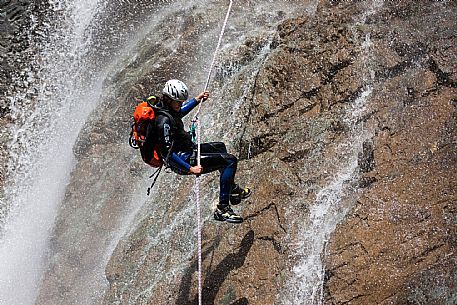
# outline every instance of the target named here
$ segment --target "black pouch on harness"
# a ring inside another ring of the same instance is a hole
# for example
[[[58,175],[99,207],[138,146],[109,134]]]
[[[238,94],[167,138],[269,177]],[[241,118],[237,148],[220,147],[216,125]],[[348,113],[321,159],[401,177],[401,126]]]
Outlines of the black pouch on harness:
[[[192,166],[196,166],[197,164],[197,149],[193,149],[192,154],[189,158],[189,164]]]

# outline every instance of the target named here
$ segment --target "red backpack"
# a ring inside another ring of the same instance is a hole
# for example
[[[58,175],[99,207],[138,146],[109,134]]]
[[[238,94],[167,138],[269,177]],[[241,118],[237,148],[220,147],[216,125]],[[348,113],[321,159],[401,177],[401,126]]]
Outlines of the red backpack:
[[[154,105],[157,101],[156,96],[152,96],[147,99],[149,102],[142,102],[136,106],[133,116],[134,118],[134,123],[131,130],[129,140],[129,144],[132,148],[136,149],[140,149],[143,161],[153,167],[157,168],[163,166],[163,161],[159,153],[159,140],[156,134],[150,135],[150,136],[154,137],[152,146],[153,152],[152,154],[147,154],[152,156],[152,158],[148,158],[145,153],[143,149],[143,145],[146,139],[146,129],[149,123],[154,123],[156,116],[154,108],[150,105]]]

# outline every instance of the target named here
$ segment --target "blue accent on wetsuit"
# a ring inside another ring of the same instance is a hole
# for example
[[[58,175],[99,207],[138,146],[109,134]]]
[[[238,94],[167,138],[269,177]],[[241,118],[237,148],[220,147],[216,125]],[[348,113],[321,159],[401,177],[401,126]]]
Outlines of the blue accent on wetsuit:
[[[162,104],[162,110],[166,111],[169,115],[161,115],[158,112],[157,125],[159,135],[161,139],[161,154],[164,159],[168,156],[168,164],[173,171],[182,175],[190,174],[191,160],[195,158],[195,152],[196,146],[188,132],[184,130],[184,125],[181,119],[199,104],[194,98],[183,104],[179,112],[175,112]],[[237,157],[228,153],[225,144],[221,142],[212,142],[210,143],[202,143],[200,147],[201,157],[200,162],[203,169],[202,175],[216,170],[220,170],[220,191],[219,206],[225,206],[229,204],[230,193],[234,184],[234,179],[237,167]]]
[[[189,173],[191,165],[188,162],[189,159],[192,154],[192,152],[181,152],[177,153],[173,152],[172,154],[171,152],[170,161],[171,161],[180,167],[180,169],[184,171],[185,169],[185,173]]]
[[[192,99],[183,104],[179,112],[181,114],[181,118],[185,116],[196,107],[199,103],[195,98],[192,98]]]

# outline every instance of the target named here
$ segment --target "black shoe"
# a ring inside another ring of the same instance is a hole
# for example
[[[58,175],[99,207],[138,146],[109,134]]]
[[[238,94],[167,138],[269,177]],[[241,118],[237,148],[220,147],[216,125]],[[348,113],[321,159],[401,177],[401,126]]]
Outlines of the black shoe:
[[[214,213],[214,219],[220,221],[224,221],[232,223],[239,223],[243,222],[243,218],[235,213],[233,211],[229,206],[222,208],[217,208],[215,212]]]
[[[245,189],[240,188],[236,183],[232,189],[230,197],[230,202],[232,205],[236,205],[240,203],[241,201],[242,200],[247,198],[251,196],[252,193],[250,189],[248,188],[243,188]]]

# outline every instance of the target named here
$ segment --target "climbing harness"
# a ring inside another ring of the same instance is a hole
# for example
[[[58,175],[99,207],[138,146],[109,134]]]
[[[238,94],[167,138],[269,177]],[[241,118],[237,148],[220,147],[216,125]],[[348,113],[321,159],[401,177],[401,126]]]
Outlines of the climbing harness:
[[[200,200],[200,175],[196,175],[195,191],[196,199],[198,235],[198,304],[202,305],[202,254],[201,223]],[[219,37],[218,41],[212,60],[209,70],[208,76],[206,81],[204,91],[207,91],[214,66],[217,54],[221,44],[222,39],[231,9],[232,5],[232,0],[230,2],[221,31]],[[192,121],[193,129],[196,125],[197,154],[197,165],[200,166],[201,158],[201,150],[200,152],[201,141],[200,137],[201,125],[200,121],[198,117],[201,108],[202,102],[200,102],[196,114]]]

